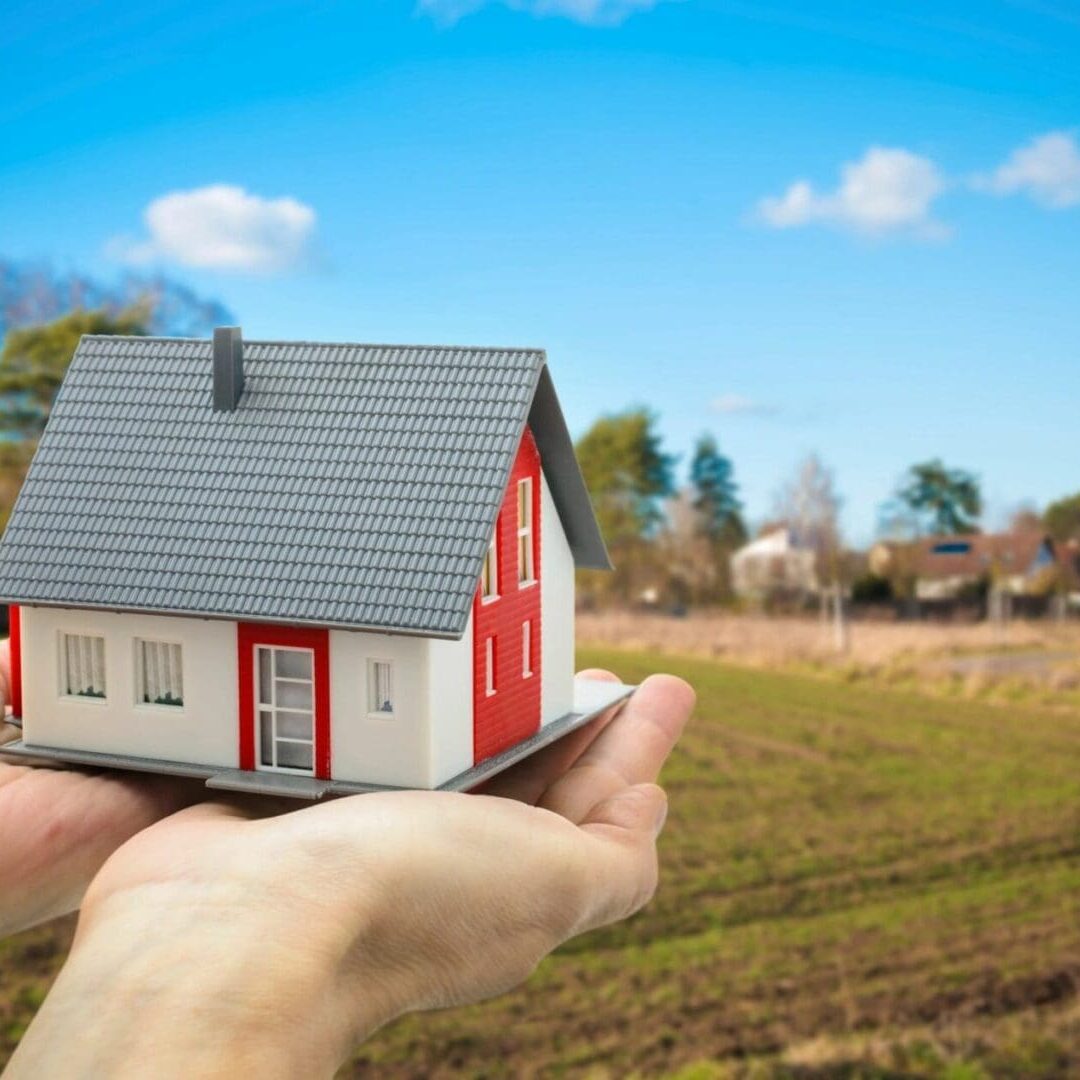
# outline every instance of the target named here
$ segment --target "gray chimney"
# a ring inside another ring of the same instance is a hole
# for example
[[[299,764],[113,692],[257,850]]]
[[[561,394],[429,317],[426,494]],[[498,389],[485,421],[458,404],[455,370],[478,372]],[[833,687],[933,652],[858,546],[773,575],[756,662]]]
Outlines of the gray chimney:
[[[216,327],[213,336],[213,407],[215,411],[233,411],[237,405],[244,387],[243,360],[243,347],[241,327]]]

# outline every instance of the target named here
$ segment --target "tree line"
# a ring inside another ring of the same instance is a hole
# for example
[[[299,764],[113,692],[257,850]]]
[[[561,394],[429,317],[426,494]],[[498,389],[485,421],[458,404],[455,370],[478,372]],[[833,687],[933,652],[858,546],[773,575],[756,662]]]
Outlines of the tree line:
[[[578,457],[616,567],[614,575],[583,573],[581,582],[584,601],[634,603],[654,595],[664,604],[721,604],[732,600],[731,556],[750,536],[732,462],[722,453],[713,434],[703,433],[692,447],[685,485],[675,484],[676,456],[666,451],[657,429],[657,417],[647,409],[636,408],[602,417],[576,442]],[[844,591],[866,600],[900,598],[894,582],[875,578],[864,554],[846,546],[839,520],[842,504],[833,473],[815,453],[804,459],[774,497],[771,516],[755,529],[758,536],[782,527],[789,530],[794,544],[813,553],[815,577],[822,597]],[[979,533],[984,503],[979,476],[936,458],[911,465],[878,510],[878,538],[903,550],[922,538]],[[1080,496],[1079,492],[1051,503],[1042,514],[1028,508],[1015,512],[1008,527],[1010,531],[1038,531],[1056,541],[1080,545]]]

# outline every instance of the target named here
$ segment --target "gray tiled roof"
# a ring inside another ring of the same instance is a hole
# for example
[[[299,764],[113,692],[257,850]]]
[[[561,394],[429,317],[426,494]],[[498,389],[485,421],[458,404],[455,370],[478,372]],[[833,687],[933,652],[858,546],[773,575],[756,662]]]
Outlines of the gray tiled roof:
[[[212,345],[204,340],[86,336],[77,350],[0,547],[0,597],[11,602],[181,613],[458,636],[464,631],[484,552],[525,422],[533,429],[557,507],[579,565],[606,566],[607,560],[541,351],[259,342],[244,342],[245,390],[234,412],[211,410]]]

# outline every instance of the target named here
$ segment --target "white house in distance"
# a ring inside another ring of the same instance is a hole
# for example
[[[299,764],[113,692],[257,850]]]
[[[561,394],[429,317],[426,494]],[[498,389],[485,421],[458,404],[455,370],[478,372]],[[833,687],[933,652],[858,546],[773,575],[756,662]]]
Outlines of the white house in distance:
[[[800,544],[795,531],[788,526],[781,526],[751,541],[733,553],[730,560],[733,589],[738,596],[748,598],[760,597],[776,591],[807,594],[816,593],[819,587],[816,565],[816,553],[812,548]]]
[[[74,357],[0,546],[0,597],[11,605],[13,710],[24,736],[3,751],[63,761],[201,776],[214,788],[266,791],[309,797],[390,787],[467,789],[629,694],[629,687],[573,679],[574,568],[609,564],[542,351],[242,341],[238,328],[221,328],[212,340],[85,336]]]

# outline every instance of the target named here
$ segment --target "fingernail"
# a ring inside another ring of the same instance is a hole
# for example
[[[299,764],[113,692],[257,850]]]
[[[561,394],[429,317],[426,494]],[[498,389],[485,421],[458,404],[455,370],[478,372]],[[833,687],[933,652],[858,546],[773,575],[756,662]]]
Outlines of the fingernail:
[[[654,836],[659,837],[665,825],[668,814],[668,803],[665,798],[660,806],[654,822]]]

